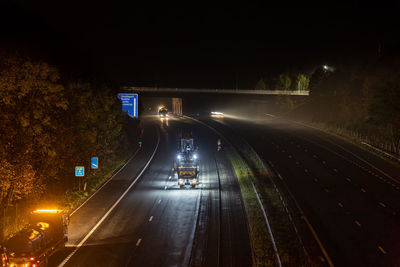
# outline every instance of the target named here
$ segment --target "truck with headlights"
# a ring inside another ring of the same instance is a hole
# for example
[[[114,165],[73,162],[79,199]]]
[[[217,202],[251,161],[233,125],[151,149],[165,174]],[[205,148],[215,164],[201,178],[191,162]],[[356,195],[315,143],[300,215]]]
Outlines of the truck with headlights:
[[[29,225],[6,241],[5,245],[5,249],[7,253],[7,266],[13,267],[22,266],[32,267],[47,266],[48,260],[50,256],[60,249],[64,248],[65,244],[68,239],[67,227],[69,220],[67,214],[61,210],[34,210],[29,217]]]
[[[181,188],[186,185],[190,185],[194,188],[198,183],[199,171],[199,163],[198,148],[194,144],[194,139],[190,132],[185,132],[182,137],[179,141],[179,146],[174,165],[175,172],[177,173],[178,179],[178,183]]]

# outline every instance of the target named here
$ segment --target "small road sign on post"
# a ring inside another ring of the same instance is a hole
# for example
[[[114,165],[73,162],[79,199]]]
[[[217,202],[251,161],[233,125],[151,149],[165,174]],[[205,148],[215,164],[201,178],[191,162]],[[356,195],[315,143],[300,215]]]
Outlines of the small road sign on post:
[[[91,168],[94,169],[98,169],[98,157],[92,157],[91,160]]]
[[[84,169],[84,167],[82,166],[76,166],[75,169],[75,176],[78,177],[83,177],[85,172]]]

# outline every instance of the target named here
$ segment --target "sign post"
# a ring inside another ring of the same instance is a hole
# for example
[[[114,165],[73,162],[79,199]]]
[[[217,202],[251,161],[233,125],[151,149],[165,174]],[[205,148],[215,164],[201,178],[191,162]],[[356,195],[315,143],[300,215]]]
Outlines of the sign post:
[[[122,102],[122,110],[127,112],[130,117],[133,118],[138,118],[138,94],[121,93],[117,95],[119,96],[118,97]]]
[[[80,180],[79,177],[84,177],[85,171],[83,166],[76,166],[75,169],[75,176],[78,177],[79,180],[79,192],[80,190],[81,182],[81,178]]]

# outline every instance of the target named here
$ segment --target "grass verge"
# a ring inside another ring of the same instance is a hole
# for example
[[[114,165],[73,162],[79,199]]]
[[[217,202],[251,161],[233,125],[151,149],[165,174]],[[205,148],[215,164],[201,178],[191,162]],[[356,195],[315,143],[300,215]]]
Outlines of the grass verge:
[[[78,190],[70,192],[66,195],[63,209],[68,212],[70,212],[86,199],[88,197],[101,187],[107,180],[111,178],[113,174],[123,166],[129,159],[133,155],[129,154],[124,154],[112,161],[105,167],[99,170],[92,176],[86,180],[86,190]]]
[[[235,151],[231,150],[227,154],[232,164],[239,183],[246,212],[249,230],[250,239],[253,257],[253,264],[256,266],[278,266],[272,243],[265,222],[262,211],[260,207],[255,193],[252,187],[251,182],[252,173],[243,162],[238,154]]]

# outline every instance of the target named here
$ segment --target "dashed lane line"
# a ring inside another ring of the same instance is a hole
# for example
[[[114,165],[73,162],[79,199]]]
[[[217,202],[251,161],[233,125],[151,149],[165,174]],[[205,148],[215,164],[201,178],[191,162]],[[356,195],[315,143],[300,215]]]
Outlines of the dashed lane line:
[[[140,237],[136,243],[136,246],[139,246],[142,240]]]
[[[149,223],[150,222],[153,220],[153,216],[152,215],[149,219]]]
[[[157,144],[150,158],[146,164],[141,171],[128,187],[117,200],[111,207],[103,216],[97,223],[89,232],[79,243],[73,251],[57,266],[61,267],[65,265],[69,260],[82,246],[96,230],[109,215],[136,183],[145,171],[154,157],[158,149],[160,141],[160,135],[159,131],[157,131],[158,135]]]

